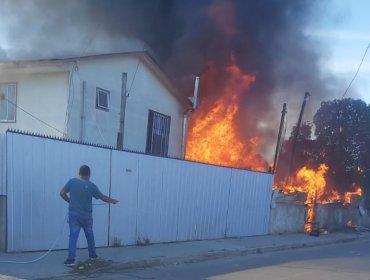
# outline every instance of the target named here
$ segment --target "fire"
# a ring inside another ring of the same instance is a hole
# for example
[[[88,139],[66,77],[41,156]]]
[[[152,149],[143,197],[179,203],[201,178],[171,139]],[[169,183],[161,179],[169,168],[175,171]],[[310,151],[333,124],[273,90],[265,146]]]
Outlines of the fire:
[[[225,166],[240,168],[247,168],[262,171],[267,171],[267,164],[263,158],[255,154],[259,147],[261,141],[258,136],[248,139],[243,139],[238,130],[236,123],[236,117],[240,109],[239,105],[241,96],[248,91],[249,87],[255,81],[255,76],[243,73],[236,63],[235,56],[232,56],[230,64],[224,69],[219,69],[215,63],[210,63],[207,71],[202,77],[202,94],[207,97],[202,99],[199,108],[191,117],[186,149],[186,159],[201,162]],[[210,98],[210,96],[219,96],[216,98]]]
[[[305,202],[308,208],[305,227],[305,232],[310,232],[315,224],[316,214],[315,209],[315,205],[319,203],[324,204],[336,202],[340,202],[346,204],[351,204],[352,202],[353,195],[362,196],[362,189],[358,186],[356,187],[354,192],[347,192],[342,195],[335,190],[335,188],[328,186],[325,176],[329,169],[327,165],[321,164],[317,170],[309,168],[305,166],[299,169],[292,178],[289,178],[288,182],[273,186],[275,189],[280,188],[284,193],[303,192],[307,193],[307,198]]]
[[[294,183],[299,185],[292,185],[287,188],[288,192],[296,191],[305,192],[307,193],[307,199],[305,203],[308,207],[306,221],[304,230],[307,232],[311,232],[313,229],[313,224],[315,220],[316,216],[315,206],[317,202],[322,202],[325,196],[326,190],[326,181],[324,177],[329,168],[324,164],[319,166],[317,171],[306,167],[302,167],[297,173],[295,177]],[[338,193],[334,192],[331,197],[336,197]]]
[[[351,199],[353,195],[357,195],[362,196],[362,188],[357,185],[354,192],[347,192],[342,195],[332,187],[328,186],[325,177],[325,175],[329,169],[327,165],[321,164],[317,170],[309,168],[305,166],[299,169],[293,178],[290,178],[288,184],[281,184],[273,186],[275,189],[279,188],[285,193],[300,192],[304,192],[308,194],[305,204],[318,203],[324,204],[336,202],[341,202],[349,204],[351,203]]]
[[[335,200],[340,196],[336,191],[332,191],[328,192],[326,185],[325,175],[328,170],[327,165],[323,164],[319,166],[318,170],[311,169],[305,166],[298,170],[298,171],[294,177],[290,179],[287,185],[283,185],[281,188],[285,193],[298,192],[304,192],[308,194],[306,202],[308,204],[315,202],[323,203]]]
[[[362,196],[362,191],[361,187],[357,186],[356,187],[356,188],[354,192],[346,192],[344,195],[344,203],[347,204],[352,204],[352,200],[354,195],[361,196]]]

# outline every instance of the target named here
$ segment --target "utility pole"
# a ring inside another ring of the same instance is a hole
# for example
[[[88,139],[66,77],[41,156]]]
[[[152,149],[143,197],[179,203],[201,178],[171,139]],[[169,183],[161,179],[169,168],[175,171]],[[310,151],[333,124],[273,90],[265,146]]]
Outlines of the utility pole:
[[[276,168],[278,157],[280,150],[280,145],[282,132],[284,124],[285,118],[287,111],[287,104],[285,103],[284,102],[283,107],[281,114],[281,118],[278,135],[276,148],[275,153],[275,155],[272,169],[272,173],[274,174],[276,170]]]
[[[306,104],[309,99],[310,95],[310,93],[306,92],[304,97],[304,101],[303,101],[299,117],[297,124],[296,129],[294,136],[292,151],[291,158],[290,157],[289,175],[289,177],[293,169],[294,159],[295,152],[296,150],[296,146],[299,134],[301,124],[304,111]]]
[[[121,93],[120,115],[120,119],[119,128],[117,136],[117,149],[119,150],[123,150],[124,140],[124,133],[125,119],[126,103],[127,95],[126,97],[127,77],[127,73],[122,73]]]

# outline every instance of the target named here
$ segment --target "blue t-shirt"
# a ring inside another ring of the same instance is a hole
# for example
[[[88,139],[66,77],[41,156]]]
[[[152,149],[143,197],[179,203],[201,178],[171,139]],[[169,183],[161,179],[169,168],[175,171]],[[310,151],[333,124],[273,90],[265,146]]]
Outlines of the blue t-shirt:
[[[96,199],[101,199],[103,195],[95,184],[87,180],[82,179],[78,178],[74,178],[69,180],[62,190],[66,193],[70,193],[69,212],[72,212],[82,214],[88,214],[92,213],[92,196]]]

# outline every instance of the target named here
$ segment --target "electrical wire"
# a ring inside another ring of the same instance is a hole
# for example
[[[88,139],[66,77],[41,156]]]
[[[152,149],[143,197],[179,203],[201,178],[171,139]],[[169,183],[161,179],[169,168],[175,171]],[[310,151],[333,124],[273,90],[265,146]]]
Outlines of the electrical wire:
[[[357,76],[359,72],[366,57],[368,51],[370,47],[370,43],[369,43],[366,49],[355,74],[351,81],[350,82],[343,95],[341,99],[342,101],[349,91],[350,88]],[[342,117],[341,107],[340,109],[341,104],[340,101],[337,105],[338,109],[337,110],[338,131],[340,132],[341,130],[342,124],[341,115]]]
[[[126,94],[126,98],[128,98],[130,96],[134,82],[135,82],[136,77],[140,64],[141,64],[142,56],[146,49],[145,43],[143,41],[142,46],[142,52],[140,56],[139,57],[135,72],[131,81],[129,89]],[[157,0],[155,6],[154,10],[153,8],[153,13],[151,18],[149,21],[151,27],[155,25],[154,24],[155,14],[157,13],[159,5],[159,0]]]
[[[68,82],[69,91],[68,98],[66,114],[66,117],[64,127],[65,133],[67,133],[67,131],[70,119],[70,115],[73,108],[74,101],[75,95],[74,74],[77,72],[78,72],[78,65],[76,61],[75,61],[71,69]]]
[[[356,78],[366,57],[368,51],[370,47],[370,43],[369,43],[365,51],[361,61],[353,78],[346,89],[342,97],[342,99],[345,97],[349,90],[352,84]]]
[[[7,100],[6,101],[8,102],[25,113],[26,114],[42,123],[50,128],[51,128],[63,135],[65,133],[55,127],[49,124],[32,114],[27,111],[18,105],[7,98],[3,95],[2,94],[1,99]]]
[[[105,138],[100,128],[97,123],[98,122],[95,122],[95,126],[97,129],[101,138],[106,146],[109,146],[108,143]],[[91,106],[92,105],[87,104],[88,109],[89,109],[91,114],[94,115],[94,112]]]

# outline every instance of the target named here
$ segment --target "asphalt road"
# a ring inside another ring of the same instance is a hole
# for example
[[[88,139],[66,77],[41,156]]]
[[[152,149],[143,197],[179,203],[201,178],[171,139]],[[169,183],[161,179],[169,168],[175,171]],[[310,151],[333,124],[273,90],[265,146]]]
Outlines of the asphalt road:
[[[223,259],[194,263],[156,267],[139,270],[134,270],[101,275],[94,277],[93,279],[113,280],[124,279],[159,279],[163,280],[178,279],[204,279],[219,280],[223,279],[234,280],[257,280],[271,279],[276,280],[295,279],[310,280],[315,279],[319,280],[323,279],[328,280],[370,280],[370,239],[354,242],[303,249],[292,250]]]

